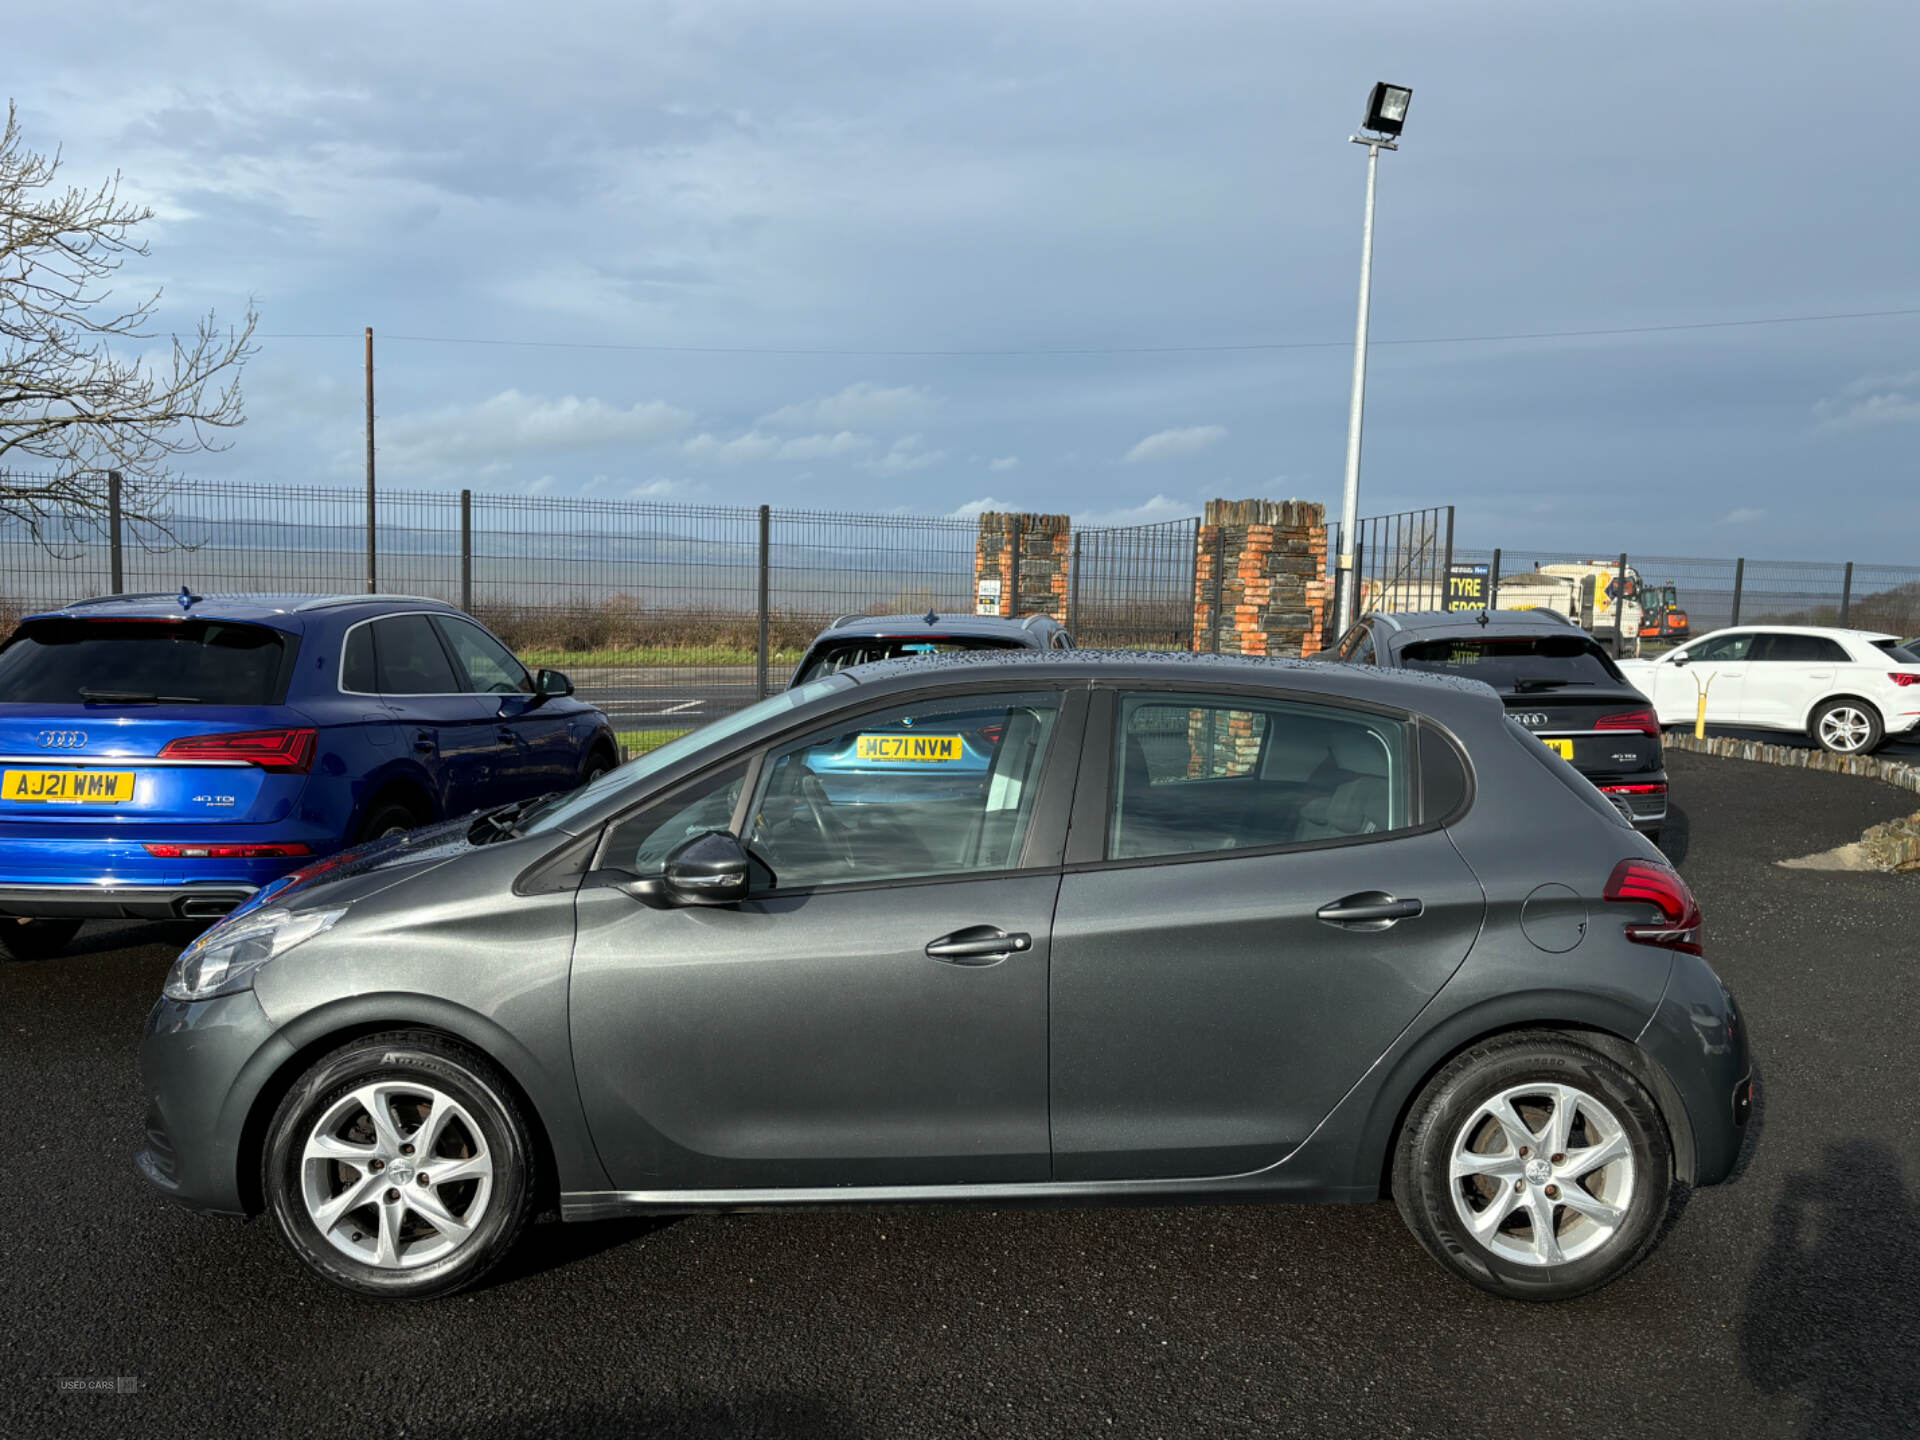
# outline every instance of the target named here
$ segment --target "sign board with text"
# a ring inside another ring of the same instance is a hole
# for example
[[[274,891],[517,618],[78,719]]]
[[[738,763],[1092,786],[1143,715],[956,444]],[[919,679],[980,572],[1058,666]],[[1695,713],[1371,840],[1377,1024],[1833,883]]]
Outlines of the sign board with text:
[[[1490,567],[1486,564],[1455,563],[1448,569],[1447,610],[1479,610],[1492,607],[1496,599],[1490,592]]]
[[[996,577],[977,580],[976,615],[995,616],[999,615],[1002,590],[1002,581]]]

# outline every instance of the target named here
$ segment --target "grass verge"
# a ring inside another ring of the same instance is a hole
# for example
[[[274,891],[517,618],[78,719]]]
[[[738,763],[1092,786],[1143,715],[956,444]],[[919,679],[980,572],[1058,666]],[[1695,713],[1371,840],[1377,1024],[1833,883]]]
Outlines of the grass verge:
[[[723,646],[695,646],[691,647],[650,647],[589,650],[530,649],[519,652],[519,659],[530,668],[585,669],[619,666],[656,667],[752,666],[757,662],[754,650]],[[769,655],[769,669],[777,672],[798,663],[801,651],[775,648]]]
[[[646,729],[616,732],[616,738],[629,758],[646,753],[690,732],[688,729]]]

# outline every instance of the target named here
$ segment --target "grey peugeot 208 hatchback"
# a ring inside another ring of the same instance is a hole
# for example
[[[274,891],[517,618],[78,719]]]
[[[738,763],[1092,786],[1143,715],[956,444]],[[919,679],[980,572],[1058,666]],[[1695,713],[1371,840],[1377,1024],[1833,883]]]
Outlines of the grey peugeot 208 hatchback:
[[[152,1101],[140,1170],[180,1202],[223,1212],[267,1212],[299,1259],[331,1281],[364,1294],[420,1298],[470,1284],[503,1256],[535,1208],[557,1204],[563,1219],[873,1202],[1395,1201],[1421,1244],[1466,1280],[1510,1297],[1566,1298],[1613,1280],[1652,1249],[1680,1195],[1736,1173],[1754,1096],[1744,1023],[1701,951],[1701,915],[1681,878],[1578,773],[1510,720],[1492,689],[1456,678],[1207,656],[1031,651],[891,660],[799,686],[683,738],[572,793],[376,843],[281,880],[182,953],[147,1024],[141,1058]],[[865,759],[866,783],[836,796],[815,765]]]

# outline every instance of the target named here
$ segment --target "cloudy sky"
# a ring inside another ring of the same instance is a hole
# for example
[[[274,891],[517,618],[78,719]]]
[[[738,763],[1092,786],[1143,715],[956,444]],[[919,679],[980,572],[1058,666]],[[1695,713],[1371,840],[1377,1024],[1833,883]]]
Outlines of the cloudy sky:
[[[1339,500],[1365,153],[1346,140],[1377,77],[1415,88],[1405,148],[1383,158],[1362,513],[1454,502],[1464,544],[1911,561],[1920,529],[1920,314],[1749,325],[1734,322],[1920,309],[1920,198],[1905,137],[1920,19],[1912,0],[1323,3],[1099,0],[487,4],[121,5],[99,0],[82,30],[69,7],[35,6],[10,20],[10,83],[31,142],[62,146],[75,181],[113,171],[160,212],[133,283],[164,287],[168,322],[259,304],[264,343],[247,376],[249,425],[206,474],[349,485],[361,478],[361,326],[378,332],[380,477],[392,485],[945,513],[993,505],[1120,519],[1190,515],[1211,495]],[[1535,339],[1471,338],[1632,328],[1648,332]]]

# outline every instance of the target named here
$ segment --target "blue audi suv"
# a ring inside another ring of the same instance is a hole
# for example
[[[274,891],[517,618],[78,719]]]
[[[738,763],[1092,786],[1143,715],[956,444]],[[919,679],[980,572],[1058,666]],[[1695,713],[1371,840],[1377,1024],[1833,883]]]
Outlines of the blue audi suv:
[[[462,814],[571,788],[618,764],[616,735],[600,710],[574,698],[571,681],[554,669],[531,676],[505,645],[456,607],[416,596],[201,595],[111,595],[26,617],[0,649],[0,956],[39,958],[62,950],[86,918],[208,920],[232,910],[268,881],[345,847]]]

